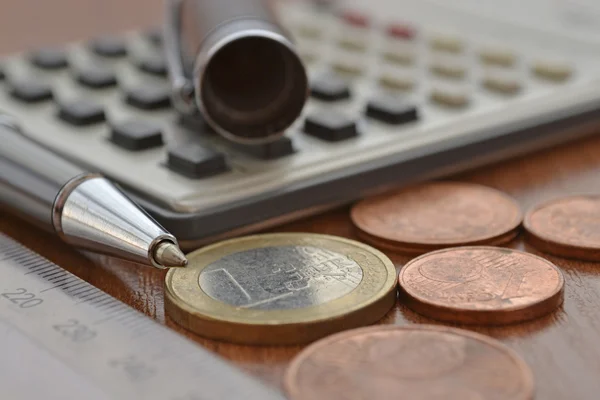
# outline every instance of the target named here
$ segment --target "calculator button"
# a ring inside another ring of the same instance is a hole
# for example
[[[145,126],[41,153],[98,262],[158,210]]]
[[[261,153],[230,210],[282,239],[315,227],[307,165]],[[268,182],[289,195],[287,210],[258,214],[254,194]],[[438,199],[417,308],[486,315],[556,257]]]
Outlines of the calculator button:
[[[497,93],[509,95],[513,95],[517,93],[522,89],[522,85],[518,80],[511,78],[493,75],[489,75],[484,77],[482,85],[489,90]]]
[[[349,86],[344,80],[337,76],[329,74],[313,81],[311,85],[311,96],[317,99],[325,101],[336,101],[350,98],[351,95]]]
[[[317,39],[321,37],[322,36],[322,32],[320,28],[315,26],[304,24],[298,26],[296,30],[298,35],[304,38],[311,39]]]
[[[389,124],[398,125],[418,120],[418,113],[417,108],[413,105],[396,96],[382,95],[368,101],[366,111],[366,115],[371,118]]]
[[[557,82],[561,82],[566,80],[572,75],[573,71],[572,67],[566,64],[561,63],[541,61],[536,61],[532,67],[534,74],[540,78],[548,80]]]
[[[202,115],[198,112],[194,113],[178,113],[178,123],[183,127],[188,130],[192,131],[196,133],[208,134],[215,133],[213,129],[206,121]]]
[[[465,77],[467,73],[466,67],[456,63],[445,62],[441,62],[434,62],[430,67],[431,72],[436,75],[442,77],[454,79],[461,79]]]
[[[59,110],[58,117],[72,125],[81,126],[89,125],[105,121],[105,113],[103,108],[101,105],[86,99],[78,99],[59,104]]]
[[[166,76],[167,72],[166,59],[162,53],[155,53],[146,55],[139,61],[138,65],[141,70],[150,74],[161,76]]]
[[[77,81],[83,85],[94,89],[111,87],[117,84],[116,74],[110,69],[105,67],[90,65],[79,69],[76,74]]]
[[[63,50],[57,49],[52,49],[41,49],[32,53],[30,56],[30,60],[33,65],[42,69],[53,70],[60,69],[64,68],[68,66],[68,62],[66,54]]]
[[[467,106],[469,102],[469,98],[467,94],[462,90],[456,89],[452,89],[436,88],[432,90],[430,97],[432,102],[446,107],[455,108],[461,108]]]
[[[4,80],[6,78],[5,69],[4,71],[4,66],[2,65],[0,65],[0,80]]]
[[[383,58],[388,61],[395,64],[405,65],[409,65],[415,63],[415,57],[414,53],[410,51],[398,50],[390,50],[383,53]]]
[[[334,62],[331,67],[334,71],[339,74],[350,78],[354,78],[359,76],[363,73],[363,69],[359,66],[351,64],[344,62]]]
[[[355,137],[358,135],[356,124],[354,120],[339,112],[332,110],[325,110],[306,117],[304,125],[304,132],[310,135],[326,141],[334,142],[341,141]]]
[[[170,107],[171,103],[170,92],[168,88],[156,86],[149,84],[144,84],[134,88],[132,88],[127,91],[126,100],[127,103],[135,107],[145,110],[155,110]]]
[[[483,49],[480,53],[480,60],[485,64],[505,67],[509,67],[513,66],[516,62],[517,57],[515,53],[509,50],[499,49]]]
[[[392,24],[387,26],[386,31],[389,37],[397,39],[410,40],[414,38],[416,33],[414,28],[410,26],[403,24]]]
[[[343,49],[348,51],[357,52],[364,52],[367,48],[367,44],[363,40],[356,38],[343,38],[338,41],[338,46]]]
[[[378,80],[380,86],[386,89],[402,91],[408,91],[414,88],[415,84],[415,80],[409,77],[400,77],[389,75],[381,75]]]
[[[52,99],[53,95],[51,87],[48,84],[30,79],[22,79],[17,81],[11,82],[11,95],[15,98],[28,103],[36,103]]]
[[[110,36],[106,36],[95,39],[90,42],[90,49],[96,54],[105,57],[109,57],[113,58],[125,56],[127,53],[127,47],[124,39],[117,37]]]
[[[160,146],[163,144],[162,135],[162,131],[160,127],[154,124],[142,121],[128,121],[124,123],[116,124],[112,125],[111,140],[113,143],[125,149],[134,151],[143,150]]]
[[[234,147],[240,151],[249,155],[252,157],[264,160],[272,160],[281,158],[293,154],[295,151],[291,139],[285,136],[283,136],[275,141],[257,145],[252,145],[234,144]]]
[[[341,16],[342,20],[347,24],[354,27],[362,28],[366,28],[370,25],[369,19],[367,16],[359,12],[353,11],[344,11]]]
[[[154,28],[147,31],[145,35],[150,42],[156,46],[161,46],[163,42],[163,38],[162,29],[158,28]]]
[[[451,36],[443,35],[438,35],[440,36],[435,36],[430,39],[430,45],[433,50],[442,51],[453,53],[461,53],[464,49],[465,45],[463,41],[459,38]]]
[[[309,64],[313,63],[314,62],[318,59],[318,55],[315,53],[310,51],[302,50],[299,53],[300,57],[304,63]]]
[[[167,164],[168,168],[189,178],[203,178],[219,174],[228,170],[224,155],[222,154],[197,144],[187,144],[168,150],[168,159]]]

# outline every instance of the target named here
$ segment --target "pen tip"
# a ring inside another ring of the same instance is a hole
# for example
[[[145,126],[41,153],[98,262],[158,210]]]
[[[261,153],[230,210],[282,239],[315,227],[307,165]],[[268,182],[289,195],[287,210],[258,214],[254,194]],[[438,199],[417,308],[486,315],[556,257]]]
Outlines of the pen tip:
[[[156,262],[161,265],[167,268],[176,267],[184,267],[188,264],[188,260],[182,252],[177,245],[169,241],[162,241],[157,247],[154,253],[154,257]]]

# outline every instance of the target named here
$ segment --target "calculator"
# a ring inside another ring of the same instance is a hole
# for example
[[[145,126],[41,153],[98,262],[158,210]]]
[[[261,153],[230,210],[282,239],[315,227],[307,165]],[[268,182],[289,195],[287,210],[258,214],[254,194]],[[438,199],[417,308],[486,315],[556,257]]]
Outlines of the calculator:
[[[172,107],[160,30],[103,36],[57,48],[39,49],[3,59],[0,108],[14,115],[22,124],[23,133],[68,159],[113,179],[188,249],[228,236],[262,229],[348,203],[368,195],[484,165],[594,133],[600,120],[600,36],[573,30],[556,21],[556,15],[535,11],[534,3],[543,8],[551,2],[544,0],[517,1],[431,0],[279,1],[276,9],[284,26],[294,38],[310,78],[310,97],[300,118],[275,142],[252,146],[232,143],[214,133],[199,116],[179,116]]]

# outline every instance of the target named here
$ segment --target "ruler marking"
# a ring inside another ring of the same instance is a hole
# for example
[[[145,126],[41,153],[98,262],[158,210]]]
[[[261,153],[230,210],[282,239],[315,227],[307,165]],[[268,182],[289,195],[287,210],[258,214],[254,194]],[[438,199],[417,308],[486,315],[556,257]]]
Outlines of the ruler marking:
[[[23,275],[28,275],[34,273],[38,274],[47,271],[54,270],[54,266],[53,265],[49,265],[45,264],[36,269],[32,269],[28,272]]]
[[[109,297],[104,293],[102,293],[103,295],[99,300],[91,302],[92,303],[94,304],[96,308],[99,308],[103,306],[104,305],[111,303],[113,300],[113,299]]]
[[[103,310],[109,314],[110,314],[109,310],[111,310],[115,308],[116,307],[120,306],[121,302],[117,301],[113,302],[115,303],[108,303],[104,305],[100,306],[101,308],[102,306]]]
[[[115,316],[115,321],[121,320],[119,319],[122,317],[130,313],[131,311],[130,307],[126,305],[122,305],[124,306],[119,310],[116,310],[113,314],[114,318]]]
[[[3,252],[9,258],[19,254],[23,251],[23,248],[22,247],[17,245],[18,246],[12,246]]]
[[[74,287],[69,285],[75,284],[77,285],[82,284],[80,280],[75,277],[71,275],[68,276],[64,278],[65,279],[55,281],[55,283],[62,282],[63,287],[62,288],[63,292],[64,291],[72,287]]]
[[[126,326],[134,331],[140,330],[139,329],[143,328],[146,323],[145,318],[141,318],[139,314],[133,314],[132,312],[131,319],[124,321],[123,324],[127,324],[128,325]]]
[[[76,283],[73,285],[69,285],[72,283],[70,282],[68,283],[70,284],[62,288],[63,291],[68,294],[72,296],[73,296],[73,292],[72,291],[82,286],[87,287],[88,283],[82,281],[78,279],[72,282]]]
[[[25,267],[29,269],[30,267],[39,263],[40,263],[40,260],[39,260],[34,257],[32,259],[22,263],[22,267]]]
[[[122,310],[129,311],[130,311],[129,308],[119,301],[114,304],[106,308],[103,310],[107,313],[107,317],[97,321],[92,324],[97,325],[98,325],[108,321],[114,319],[116,315],[120,315],[118,314],[124,311]],[[110,311],[108,311],[116,307],[120,307],[115,310]]]
[[[39,274],[37,274],[41,277],[42,277],[47,280],[50,276],[53,276],[59,274],[65,274],[65,272],[64,270],[60,270],[56,271],[55,269],[53,270]]]
[[[64,282],[61,282],[61,283],[54,286],[40,291],[40,293],[46,292],[54,289],[61,288],[68,284],[70,282],[68,281]],[[69,279],[69,277],[66,277],[61,280],[63,281]],[[56,283],[60,282],[60,280],[58,281],[53,282],[53,283],[57,284]]]
[[[70,274],[62,274],[64,275],[55,276],[49,279],[48,278],[48,282],[55,283],[68,279],[72,279],[72,275],[71,277]]]
[[[94,287],[87,287],[88,282],[81,282],[85,285],[84,286],[83,290],[78,289],[78,290],[71,293],[69,294],[74,297],[78,297],[80,299],[85,299],[86,297],[87,296],[92,294],[93,293],[88,293],[93,291],[95,293],[98,289]],[[87,292],[86,296],[81,296],[85,293]]]
[[[130,317],[131,311],[129,308],[125,308],[124,310],[120,311],[117,313],[115,313],[115,317],[114,321],[117,322],[121,323],[124,321],[123,317]],[[125,318],[126,321],[127,318]]]
[[[83,299],[76,304],[87,303],[93,304],[93,300],[97,299],[96,298],[104,296],[104,293],[102,292],[98,289],[98,292],[100,293],[92,293],[91,296],[86,296],[84,299],[83,297],[81,298]]]
[[[37,260],[36,263],[33,264],[29,266],[28,267],[29,270],[32,270],[39,267],[47,266],[47,262],[44,260]]]
[[[24,253],[20,253],[12,258],[11,261],[18,263],[19,267],[22,267],[23,263],[31,260],[36,259],[36,254]]]

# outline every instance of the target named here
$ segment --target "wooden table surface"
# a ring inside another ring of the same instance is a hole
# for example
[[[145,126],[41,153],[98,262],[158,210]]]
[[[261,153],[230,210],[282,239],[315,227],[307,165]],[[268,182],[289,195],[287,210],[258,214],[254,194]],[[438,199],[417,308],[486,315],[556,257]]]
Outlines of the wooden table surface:
[[[517,238],[510,246],[544,256],[562,269],[566,279],[565,305],[550,315],[530,322],[504,327],[475,327],[467,328],[497,338],[520,353],[534,372],[537,389],[536,399],[551,400],[576,399],[598,399],[600,395],[600,264],[568,260],[542,254],[524,244],[522,238]],[[250,347],[210,341],[182,330],[166,317],[163,308],[163,272],[101,256],[85,257],[54,237],[0,210],[0,230],[108,293],[225,357],[270,385],[280,388],[285,368],[302,347]],[[150,25],[160,17],[161,0],[102,0],[57,0],[53,2],[39,2],[32,0],[3,1],[3,11],[0,15],[0,52],[97,34],[103,30]],[[451,178],[457,180],[481,183],[502,190],[516,198],[524,210],[539,201],[568,194],[600,192],[600,136],[515,159]],[[355,239],[346,208],[286,225],[274,230],[327,233]],[[436,323],[412,312],[398,303],[380,323],[385,324]],[[40,14],[48,16],[35,30],[17,38],[24,26],[10,17],[11,13],[24,22]],[[387,251],[399,270],[408,259]],[[40,3],[53,3],[53,9],[39,10]],[[84,24],[86,18],[95,23]],[[67,15],[65,10],[76,10]],[[137,12],[143,2],[143,11]]]

